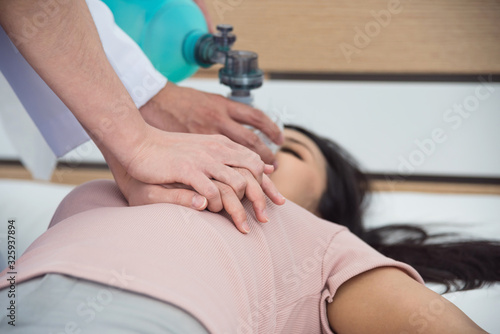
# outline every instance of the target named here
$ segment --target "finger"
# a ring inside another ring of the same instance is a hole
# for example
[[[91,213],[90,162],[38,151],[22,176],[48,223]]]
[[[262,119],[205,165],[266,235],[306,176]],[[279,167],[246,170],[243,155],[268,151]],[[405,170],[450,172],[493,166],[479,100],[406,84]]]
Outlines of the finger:
[[[248,225],[246,212],[239,198],[237,197],[232,188],[225,184],[214,180],[214,184],[218,187],[221,195],[224,208],[231,217],[235,225],[239,231],[245,234],[249,233],[249,227]]]
[[[247,179],[243,176],[232,167],[227,166],[223,165],[218,165],[221,167],[213,166],[210,171],[207,171],[210,177],[231,187],[237,196],[240,200],[244,197],[247,186]]]
[[[265,165],[260,156],[254,152],[240,144],[233,141],[224,135],[219,134],[217,135],[210,135],[216,140],[212,143],[217,143],[217,149],[216,153],[222,158],[222,162],[227,166],[245,168],[251,171],[257,181],[261,184],[265,166]],[[211,173],[219,173],[222,171],[214,164],[210,170],[206,170]],[[217,179],[216,174],[212,174],[215,179]]]
[[[257,220],[264,223],[270,221],[266,212],[266,200],[265,195],[261,186],[253,177],[253,176],[248,170],[244,169],[237,169],[247,180],[247,186],[245,194],[247,199],[252,202],[253,207]]]
[[[172,184],[162,185],[163,189],[159,195],[163,200],[160,202],[165,202],[180,205],[198,210],[204,210],[208,205],[208,200],[203,196],[199,194],[190,187],[179,183]]]
[[[150,204],[157,203],[169,203],[179,205],[197,210],[204,210],[208,204],[208,200],[194,191],[190,190],[182,189],[167,189],[160,186],[157,188],[164,188],[153,191],[150,197]]]
[[[232,151],[232,154],[227,154],[223,161],[227,166],[243,168],[248,169],[252,173],[254,177],[260,184],[262,181],[262,177],[264,174],[265,167],[265,163],[261,159],[259,155],[245,147],[239,144],[234,143],[239,146],[237,152]]]
[[[207,207],[210,211],[214,212],[218,212],[223,209],[223,205],[221,195],[217,186],[207,176],[202,173],[195,172],[191,174],[190,180],[183,180],[183,183],[189,185],[194,188],[196,192],[207,199],[208,203]]]
[[[275,168],[274,165],[270,165],[266,164],[264,169],[264,173],[267,175],[268,175],[274,172]]]
[[[167,203],[180,205],[198,210],[204,210],[208,203],[207,199],[194,191],[181,188],[175,189],[168,189],[159,185],[144,185],[133,192],[132,196],[128,199],[131,206],[152,204],[161,203]]]
[[[279,128],[265,113],[258,109],[242,104],[243,103],[232,102],[231,107],[228,112],[232,119],[239,123],[246,124],[250,125],[260,130],[269,138],[278,145],[282,145],[284,140],[282,132]]]
[[[264,175],[263,180],[261,185],[262,189],[266,195],[270,198],[272,202],[278,205],[281,205],[285,203],[286,199],[281,195],[277,189],[274,184],[267,175]]]
[[[222,133],[232,140],[250,149],[258,154],[264,162],[271,163],[275,160],[275,156],[272,152],[254,132],[239,123],[229,120],[225,124],[221,129]]]

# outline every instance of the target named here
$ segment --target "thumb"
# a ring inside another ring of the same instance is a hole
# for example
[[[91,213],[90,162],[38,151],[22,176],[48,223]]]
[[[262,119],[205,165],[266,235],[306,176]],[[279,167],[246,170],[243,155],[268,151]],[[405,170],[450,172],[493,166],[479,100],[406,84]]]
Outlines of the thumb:
[[[186,189],[177,189],[165,188],[160,186],[156,188],[155,193],[153,197],[153,202],[158,203],[167,203],[179,205],[197,210],[203,210],[207,207],[208,203],[207,199],[199,194],[195,191]]]

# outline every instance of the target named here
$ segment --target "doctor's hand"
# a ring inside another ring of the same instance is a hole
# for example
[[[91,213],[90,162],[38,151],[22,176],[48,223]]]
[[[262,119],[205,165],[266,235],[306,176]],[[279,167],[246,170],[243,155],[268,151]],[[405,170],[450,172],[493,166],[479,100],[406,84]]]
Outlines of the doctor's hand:
[[[174,132],[183,132],[203,134],[221,134],[259,154],[265,163],[272,164],[275,160],[273,153],[259,138],[255,133],[243,126],[244,123],[259,129],[273,141],[279,145],[283,143],[282,133],[275,123],[270,120],[262,111],[240,103],[232,101],[222,96],[203,92],[189,88],[180,87],[168,81],[166,86],[154,97],[139,110],[147,123],[159,129]]]
[[[165,202],[187,206],[200,210],[206,207],[211,211],[218,212],[224,209],[229,213],[240,230],[245,230],[246,213],[240,201],[245,196],[252,202],[257,220],[267,222],[265,194],[277,205],[283,204],[285,200],[266,175],[275,170],[272,166],[264,164],[259,155],[221,135],[207,135],[176,133],[169,133],[145,124],[146,128],[145,134],[138,139],[139,144],[131,147],[126,154],[116,155],[105,147],[100,147],[120,189],[131,205],[138,205]],[[96,144],[103,146],[97,140]]]
[[[73,114],[87,131],[104,155],[122,190],[134,179],[135,189],[142,184],[146,186],[182,183],[191,188],[206,199],[209,210],[219,211],[227,207],[224,194],[215,182],[223,183],[225,189],[238,197],[251,190],[254,204],[266,194],[272,198],[276,190],[271,183],[266,183],[264,173],[271,173],[273,166],[266,166],[257,154],[221,135],[199,135],[165,132],[147,124],[139,112],[130,96],[108,61],[91,15],[84,0],[73,0],[64,2],[53,15],[28,43],[17,43],[17,48],[24,58]],[[9,36],[22,36],[26,26],[22,18],[31,17],[37,10],[37,0],[10,1],[0,0],[0,24]],[[128,199],[137,204],[141,199],[146,203],[153,203],[155,198],[144,192],[140,198],[133,197],[130,190]],[[178,198],[174,196],[159,200],[177,204]],[[256,216],[264,215],[262,206],[257,206]],[[245,177],[234,168],[241,168],[248,171]]]
[[[168,203],[180,205],[200,211],[204,210],[208,204],[206,198],[200,195],[192,188],[178,183],[162,185],[157,185],[147,184],[137,180],[132,177],[122,168],[113,168],[113,174],[119,188],[131,206],[152,204],[159,203]],[[235,225],[239,231],[245,234],[249,232],[249,227],[247,221],[247,214],[241,202],[242,196],[235,194],[231,188],[221,182],[213,181],[219,190],[221,195],[225,210],[231,217]],[[251,186],[244,192],[248,199],[252,201],[256,219],[261,222],[267,222],[268,218],[265,212],[266,201],[259,190],[260,186],[252,176],[247,175],[245,169],[239,169],[243,176],[248,177],[247,180]],[[275,204],[283,204],[284,200],[277,191],[273,191],[271,198]],[[264,174],[263,181],[266,188],[271,188],[272,181]]]
[[[242,205],[241,200],[245,195],[252,203],[256,219],[261,222],[269,221],[266,212],[266,195],[277,205],[283,204],[285,200],[279,193],[267,175],[263,174],[260,184],[250,170],[243,168],[233,168],[239,183],[235,189],[229,182],[223,182],[215,180],[210,180],[217,195],[221,199],[215,199],[207,200],[207,197],[203,196],[196,190],[197,186],[190,186],[188,181],[184,184],[179,182],[156,184],[151,184],[143,182],[132,176],[110,152],[104,148],[103,152],[119,188],[131,206],[159,203],[170,203],[184,206],[197,210],[204,210],[208,205],[209,210],[216,212],[225,209],[231,216],[236,227],[243,233],[249,233],[246,212]],[[185,168],[179,167],[176,172],[187,173],[188,179],[190,173],[196,174],[195,166]],[[274,168],[265,166],[264,171],[269,174]],[[161,170],[168,170],[168,165]],[[195,135],[182,135],[190,137]],[[221,137],[219,136],[207,136],[211,137]]]

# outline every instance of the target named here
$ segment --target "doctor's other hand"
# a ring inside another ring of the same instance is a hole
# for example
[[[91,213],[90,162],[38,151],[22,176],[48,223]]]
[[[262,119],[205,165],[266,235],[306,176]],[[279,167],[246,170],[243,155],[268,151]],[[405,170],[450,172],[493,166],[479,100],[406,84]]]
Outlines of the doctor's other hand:
[[[261,141],[257,135],[242,124],[250,125],[260,130],[274,142],[279,145],[283,144],[283,136],[277,125],[273,122],[261,111],[241,103],[232,101],[220,95],[202,92],[191,88],[180,87],[169,81],[166,86],[154,97],[145,104],[140,110],[143,117],[147,123],[159,129],[171,132],[182,132],[204,134],[221,134],[259,154],[263,161],[268,164],[274,163],[275,157],[269,148]]]

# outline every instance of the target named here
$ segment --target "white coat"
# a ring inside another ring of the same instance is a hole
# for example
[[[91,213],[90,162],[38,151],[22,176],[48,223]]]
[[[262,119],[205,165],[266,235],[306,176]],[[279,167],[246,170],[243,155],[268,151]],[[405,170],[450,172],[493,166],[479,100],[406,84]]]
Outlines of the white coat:
[[[39,154],[39,150],[33,149],[18,149],[27,145],[16,145],[15,141],[30,139],[40,135],[56,157],[60,157],[90,139],[71,112],[43,81],[17,50],[14,44],[29,40],[30,34],[35,35],[40,20],[26,18],[23,32],[24,36],[14,36],[10,39],[0,26],[0,70],[21,102],[36,127],[32,131],[40,132],[37,134],[23,135],[7,132],[14,145],[18,150],[23,163],[28,161],[28,169],[42,168],[35,163],[41,159],[34,159],[34,154]],[[167,79],[156,70],[137,44],[116,25],[111,11],[101,0],[86,0],[96,26],[107,57],[112,66],[133,99],[138,108],[143,105],[160,91],[167,84]],[[40,13],[49,17],[59,4],[54,0],[52,7],[48,6]],[[4,117],[4,121],[17,123],[23,115],[11,115]],[[0,106],[0,112],[5,114],[9,112]],[[23,124],[23,129],[29,128]],[[35,140],[32,145],[38,145]],[[12,119],[18,117],[18,120]]]

